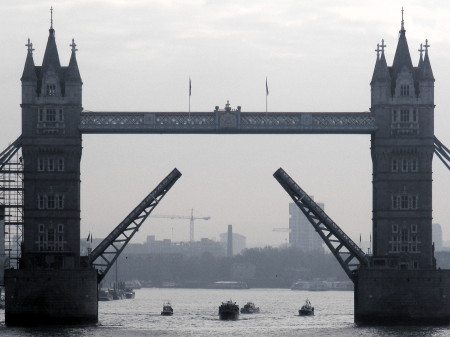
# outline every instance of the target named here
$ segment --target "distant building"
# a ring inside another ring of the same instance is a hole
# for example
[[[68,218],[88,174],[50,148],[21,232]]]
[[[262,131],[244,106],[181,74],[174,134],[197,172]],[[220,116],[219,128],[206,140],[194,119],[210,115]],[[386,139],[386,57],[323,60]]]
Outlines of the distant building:
[[[154,255],[175,254],[179,254],[187,256],[198,256],[207,253],[218,257],[225,256],[225,250],[219,242],[204,238],[199,241],[189,242],[173,242],[169,239],[157,240],[154,235],[148,235],[145,243],[129,243],[125,248],[123,254],[150,254]],[[84,240],[81,240],[81,250],[86,256],[89,243]],[[93,239],[92,244],[92,250],[103,240],[99,239]]]
[[[232,243],[233,241],[232,247],[232,251],[233,255],[236,255],[246,248],[246,237],[240,234],[234,233],[232,233]],[[228,244],[228,233],[223,233],[219,235],[221,245],[226,249]]]
[[[437,223],[433,223],[432,226],[432,241],[434,242],[435,250],[435,251],[439,251],[443,250],[442,230],[440,224]]]
[[[289,227],[290,231],[289,236],[289,243],[291,247],[298,248],[306,252],[310,252],[319,250],[323,250],[322,246],[323,242],[319,235],[303,213],[295,203],[289,203]],[[320,208],[324,209],[324,203],[317,203]]]

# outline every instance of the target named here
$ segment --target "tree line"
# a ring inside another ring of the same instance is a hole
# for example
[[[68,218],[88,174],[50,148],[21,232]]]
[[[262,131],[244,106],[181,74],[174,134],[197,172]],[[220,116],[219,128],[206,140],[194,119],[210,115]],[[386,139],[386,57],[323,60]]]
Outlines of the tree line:
[[[294,248],[282,248],[266,247],[261,248],[244,249],[240,254],[230,257],[216,257],[209,253],[204,253],[198,256],[188,256],[180,254],[126,254],[119,257],[117,268],[117,279],[121,281],[138,280],[149,286],[163,286],[169,284],[181,287],[207,287],[217,281],[244,281],[251,287],[290,287],[292,283],[299,279],[308,280],[318,279],[349,280],[333,255],[321,251],[307,252]],[[105,281],[114,281],[116,277],[115,266],[112,267],[106,277]]]

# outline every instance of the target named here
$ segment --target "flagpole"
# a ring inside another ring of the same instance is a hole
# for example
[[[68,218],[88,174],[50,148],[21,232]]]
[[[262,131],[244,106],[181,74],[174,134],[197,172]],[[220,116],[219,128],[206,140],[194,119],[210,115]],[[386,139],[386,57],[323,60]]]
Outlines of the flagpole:
[[[266,115],[268,111],[267,103],[269,91],[268,89],[267,76],[266,77]]]
[[[190,118],[190,109],[191,93],[191,79],[189,76],[189,120]]]

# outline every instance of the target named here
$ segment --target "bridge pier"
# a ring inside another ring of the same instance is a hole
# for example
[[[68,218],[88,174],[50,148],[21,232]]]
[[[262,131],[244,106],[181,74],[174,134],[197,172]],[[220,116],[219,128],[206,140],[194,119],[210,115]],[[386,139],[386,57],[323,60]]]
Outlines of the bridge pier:
[[[446,325],[450,323],[450,270],[426,270],[371,269],[361,268],[358,272],[355,280],[354,311],[355,322],[366,324],[439,324]]]
[[[59,270],[29,270],[25,269],[17,270],[5,270],[5,304],[7,309],[5,313],[5,324],[9,326],[20,326],[54,324],[76,324],[97,323],[98,319],[97,284],[97,271],[93,269]]]

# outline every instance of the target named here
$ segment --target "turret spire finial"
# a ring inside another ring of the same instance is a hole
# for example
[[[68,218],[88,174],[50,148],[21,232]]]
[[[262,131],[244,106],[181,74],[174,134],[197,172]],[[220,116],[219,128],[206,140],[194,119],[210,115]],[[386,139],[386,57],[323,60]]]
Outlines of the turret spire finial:
[[[424,48],[423,50],[423,45],[421,42],[420,47],[420,49],[418,50],[420,53],[420,58],[422,59]]]
[[[51,24],[50,29],[53,29],[53,8],[52,5],[50,10],[51,14]]]
[[[380,48],[380,44],[378,42],[377,47],[375,50],[375,51],[377,54],[377,61],[379,58],[379,54],[381,50]]]
[[[72,44],[70,44],[70,46],[71,48],[72,46],[71,51],[74,52],[78,51],[78,49],[76,49],[76,45],[73,38],[72,39]]]
[[[33,45],[30,41],[30,38],[28,38],[28,42],[25,46],[27,47],[27,52],[30,54],[32,54],[33,50],[34,52]]]
[[[431,46],[428,44],[428,39],[426,39],[424,47],[425,47],[425,54],[429,53],[428,52],[428,48]]]
[[[386,46],[384,43],[384,39],[382,39],[382,43],[381,44],[377,44],[377,49],[375,50],[377,53],[377,60],[378,60],[380,56],[380,51],[382,56],[383,54],[384,56],[384,49]]]
[[[406,30],[404,28],[404,11],[403,6],[401,10],[402,16],[401,25],[401,29],[402,31]]]

